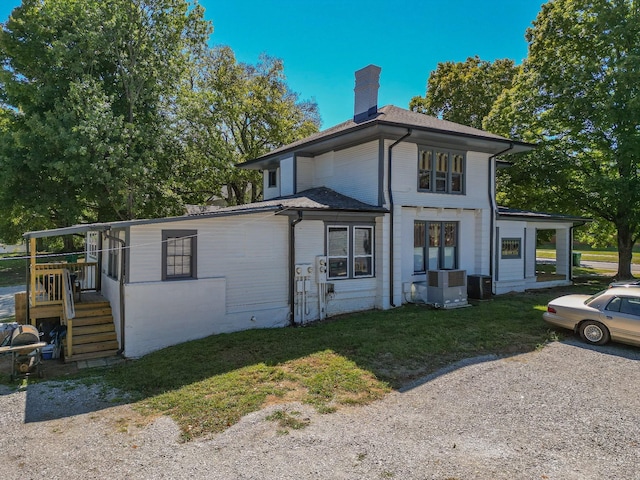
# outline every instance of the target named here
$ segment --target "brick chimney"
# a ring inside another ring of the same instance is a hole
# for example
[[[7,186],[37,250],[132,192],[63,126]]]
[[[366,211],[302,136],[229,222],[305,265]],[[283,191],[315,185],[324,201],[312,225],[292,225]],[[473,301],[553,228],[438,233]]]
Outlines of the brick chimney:
[[[359,122],[367,120],[374,117],[377,112],[378,93],[379,85],[379,79],[381,68],[374,65],[370,65],[355,72],[355,77],[356,81],[354,90],[355,94],[354,121]]]

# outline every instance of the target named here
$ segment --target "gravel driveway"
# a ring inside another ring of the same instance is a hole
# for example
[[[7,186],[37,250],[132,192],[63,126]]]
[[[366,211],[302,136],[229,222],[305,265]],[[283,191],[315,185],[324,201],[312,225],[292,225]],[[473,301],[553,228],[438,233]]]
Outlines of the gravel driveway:
[[[640,456],[640,350],[616,345],[592,349],[574,340],[550,345],[539,351],[511,357],[457,365],[403,392],[396,392],[373,404],[322,416],[301,405],[287,405],[288,410],[296,410],[312,421],[308,427],[283,433],[277,424],[264,418],[279,405],[250,415],[224,433],[207,440],[179,443],[177,426],[165,416],[151,421],[139,417],[126,405],[112,407],[114,398],[97,387],[70,386],[52,382],[28,387],[26,391],[12,392],[0,386],[0,447],[3,479],[45,478],[50,479],[155,479],[159,478],[236,479],[639,479],[638,460]]]

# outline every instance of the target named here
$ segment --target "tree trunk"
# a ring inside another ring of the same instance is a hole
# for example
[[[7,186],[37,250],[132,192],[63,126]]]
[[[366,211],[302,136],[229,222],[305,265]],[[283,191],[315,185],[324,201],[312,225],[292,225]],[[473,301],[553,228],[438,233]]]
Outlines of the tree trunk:
[[[632,256],[632,250],[634,245],[633,234],[629,225],[617,225],[617,232],[618,254],[619,259],[618,266],[618,271],[616,275],[616,280],[627,280],[633,278],[631,270]]]
[[[74,239],[72,235],[65,235],[61,238],[63,238],[63,251],[68,253],[75,252]]]

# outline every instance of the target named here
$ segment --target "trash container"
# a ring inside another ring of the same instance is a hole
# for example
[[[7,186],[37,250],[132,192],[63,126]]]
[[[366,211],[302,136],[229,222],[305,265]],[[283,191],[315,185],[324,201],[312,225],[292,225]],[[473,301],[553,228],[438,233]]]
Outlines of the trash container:
[[[572,257],[572,265],[576,267],[580,267],[581,263],[581,253],[579,252],[573,252]]]

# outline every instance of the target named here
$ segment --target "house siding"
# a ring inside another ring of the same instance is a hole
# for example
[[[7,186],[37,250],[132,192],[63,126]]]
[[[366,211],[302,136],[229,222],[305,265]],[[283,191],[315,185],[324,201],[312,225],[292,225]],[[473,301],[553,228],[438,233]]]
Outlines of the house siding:
[[[325,233],[326,223],[322,221],[303,220],[295,226],[296,249],[295,264],[313,264],[314,272],[310,279],[310,288],[307,293],[306,302],[306,310],[303,316],[301,310],[301,298],[294,298],[294,307],[296,323],[312,321],[320,318],[320,297],[319,293],[322,286],[318,283],[315,269],[317,256],[325,255]],[[326,296],[325,314],[329,316],[350,312],[371,309],[376,307],[378,287],[378,280],[376,276],[371,278],[334,280],[329,280],[328,283],[333,284],[334,292]],[[379,251],[376,237],[376,258]]]
[[[212,334],[255,328],[282,326],[287,324],[289,311],[288,302],[288,219],[270,214],[256,214],[136,226],[131,228],[131,252],[130,277],[125,289],[126,327],[125,355],[135,357],[162,347]],[[197,280],[161,281],[161,245],[162,229],[194,230],[198,231]]]
[[[466,154],[465,175],[464,173],[465,194],[454,194],[434,193],[418,191],[418,145],[406,142],[402,142],[392,148],[392,181],[394,204],[408,206],[420,206],[446,208],[464,208],[477,209],[490,208],[488,185],[489,179],[488,164],[490,155],[477,152],[469,151]],[[388,157],[388,148],[393,142],[388,139],[385,143],[385,157]]]
[[[378,141],[372,141],[361,145],[336,151],[332,151],[315,157],[312,162],[314,168],[309,168],[309,162],[305,159],[301,162],[304,166],[299,165],[298,186],[298,191],[302,191],[307,188],[320,187],[324,186],[368,204],[378,205]],[[308,175],[312,175],[311,180]]]

